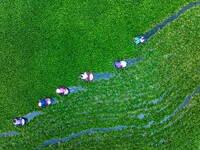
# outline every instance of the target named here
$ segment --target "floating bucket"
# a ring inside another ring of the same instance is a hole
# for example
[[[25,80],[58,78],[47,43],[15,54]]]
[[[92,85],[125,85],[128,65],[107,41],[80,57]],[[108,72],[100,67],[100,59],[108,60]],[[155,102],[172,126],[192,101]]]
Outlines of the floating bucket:
[[[56,93],[60,95],[65,96],[69,94],[70,92],[69,88],[65,87],[60,87],[56,89]]]
[[[38,106],[40,107],[47,106],[53,103],[54,101],[54,99],[52,98],[47,98],[43,99],[38,102]]]
[[[20,117],[22,118],[16,118],[13,120],[13,124],[16,126],[21,126],[25,125],[28,121],[28,119],[24,117]]]
[[[94,80],[94,75],[92,73],[88,72],[85,72],[81,74],[81,79],[85,81],[89,81],[87,82]]]
[[[127,62],[125,61],[118,61],[120,62],[115,62],[114,65],[117,69],[121,69],[126,67],[127,66]]]

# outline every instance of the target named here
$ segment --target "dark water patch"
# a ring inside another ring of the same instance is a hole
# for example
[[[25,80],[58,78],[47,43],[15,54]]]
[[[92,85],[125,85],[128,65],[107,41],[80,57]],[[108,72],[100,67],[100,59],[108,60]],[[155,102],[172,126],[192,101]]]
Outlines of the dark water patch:
[[[37,111],[33,112],[32,112],[22,117],[24,117],[28,119],[28,122],[32,120],[33,118],[42,114],[43,114],[43,112]]]
[[[106,132],[116,130],[122,130],[127,128],[127,126],[116,126],[118,127],[108,128],[95,128],[88,130],[80,132],[76,134],[70,135],[70,136],[65,138],[53,139],[48,141],[44,143],[40,146],[36,149],[40,149],[49,145],[58,144],[60,142],[66,142],[70,140],[81,136],[85,134],[91,134],[95,132]]]
[[[16,132],[8,132],[6,133],[0,133],[0,137],[4,137],[17,136],[20,134]]]
[[[156,26],[151,30],[145,33],[144,35],[146,38],[147,39],[154,35],[156,33],[160,30],[164,28],[167,24],[175,20],[176,19],[187,10],[199,4],[200,4],[200,1],[196,2],[191,4],[189,4],[181,9],[181,10],[167,19],[160,24],[159,24]]]
[[[103,79],[107,80],[114,77],[115,75],[116,74],[106,73],[101,73],[97,74],[94,74],[94,80],[92,81],[96,81],[102,79]]]

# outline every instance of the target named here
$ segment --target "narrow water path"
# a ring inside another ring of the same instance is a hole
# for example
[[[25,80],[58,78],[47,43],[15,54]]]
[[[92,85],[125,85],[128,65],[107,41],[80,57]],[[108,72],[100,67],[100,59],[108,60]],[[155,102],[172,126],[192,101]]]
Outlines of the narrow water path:
[[[94,74],[94,81],[96,81],[102,79],[108,80],[109,79],[114,77],[115,75],[116,74],[106,73],[100,73],[98,74]]]
[[[156,26],[151,30],[145,33],[144,35],[147,39],[149,38],[162,29],[168,24],[176,19],[182,14],[189,9],[190,9],[200,4],[200,0],[196,2],[188,5],[184,7],[178,12],[175,14],[171,16],[160,24],[159,24]]]
[[[5,137],[14,136],[18,136],[20,134],[16,132],[8,132],[6,133],[0,133],[0,137]]]
[[[185,107],[186,107],[187,104],[189,104],[189,102],[192,98],[194,96],[198,93],[200,92],[200,85],[193,93],[186,97],[186,98],[183,104],[182,104],[170,115],[166,117],[162,120],[161,119],[161,123],[163,123],[167,121],[172,117],[179,111]]]
[[[95,128],[79,132],[79,133],[68,136],[70,137],[56,139],[52,139],[43,143],[42,145],[37,148],[37,150],[52,144],[58,144],[60,142],[66,142],[74,138],[76,138],[82,136],[86,134],[91,134],[95,132],[105,132],[117,130],[122,130],[128,128],[128,126],[116,126],[118,127],[102,128]],[[200,85],[191,95],[187,96],[187,97],[184,102],[184,107],[188,104],[192,97],[196,95],[199,91],[200,93]],[[180,108],[183,108],[181,104],[179,107],[179,108],[176,109],[173,114],[163,119],[160,123],[166,122],[168,120],[174,115],[176,114],[179,109],[180,111]],[[154,123],[154,121],[150,121],[147,125],[144,126],[144,128],[150,128]],[[145,115],[143,114],[141,114],[137,116],[139,119],[143,119]],[[132,128],[138,128],[134,125],[132,126],[130,127]],[[165,95],[166,94],[162,94],[164,95],[160,98],[163,99]]]
[[[116,126],[118,127],[103,128],[95,128],[88,130],[80,132],[76,134],[71,135],[68,137],[64,138],[54,139],[47,141],[37,148],[37,150],[52,144],[58,144],[60,142],[66,142],[74,138],[75,138],[85,135],[83,134],[87,134],[89,135],[96,132],[106,132],[116,130],[122,130],[127,128],[127,126]]]
[[[37,111],[33,112],[32,112],[22,117],[24,117],[28,119],[28,123],[29,122],[34,118],[37,116],[41,115],[42,113],[43,115],[43,112]]]

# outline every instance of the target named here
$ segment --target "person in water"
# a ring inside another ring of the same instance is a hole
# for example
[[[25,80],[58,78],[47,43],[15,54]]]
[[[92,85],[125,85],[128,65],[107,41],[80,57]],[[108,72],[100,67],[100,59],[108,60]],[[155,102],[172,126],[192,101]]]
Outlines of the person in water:
[[[85,81],[90,81],[94,80],[94,75],[92,73],[88,72],[85,72],[81,74],[80,78]]]
[[[140,38],[139,37],[136,37],[134,38],[134,42],[137,46],[140,42]]]
[[[146,37],[144,36],[138,36],[140,37],[135,37],[134,40],[134,42],[136,45],[145,43],[146,41]]]
[[[16,126],[21,126],[25,125],[28,121],[28,119],[24,117],[20,117],[22,118],[16,118],[13,120],[13,124]]]
[[[125,61],[118,61],[120,62],[115,62],[114,65],[117,69],[122,69],[126,67],[127,66],[127,62]]]
[[[146,42],[146,37],[145,36],[141,36],[140,39],[140,44],[142,44]]]
[[[47,98],[43,99],[38,102],[38,106],[40,107],[47,106],[53,103],[54,101],[54,99],[52,98]]]
[[[70,92],[69,88],[65,87],[60,87],[56,89],[56,93],[60,95],[65,96],[69,94]]]

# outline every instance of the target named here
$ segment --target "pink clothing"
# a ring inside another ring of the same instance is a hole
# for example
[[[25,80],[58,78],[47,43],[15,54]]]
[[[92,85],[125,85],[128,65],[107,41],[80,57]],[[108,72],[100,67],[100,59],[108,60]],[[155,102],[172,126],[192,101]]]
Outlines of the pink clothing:
[[[60,93],[64,94],[66,90],[65,88],[60,88],[59,91],[60,89]]]

